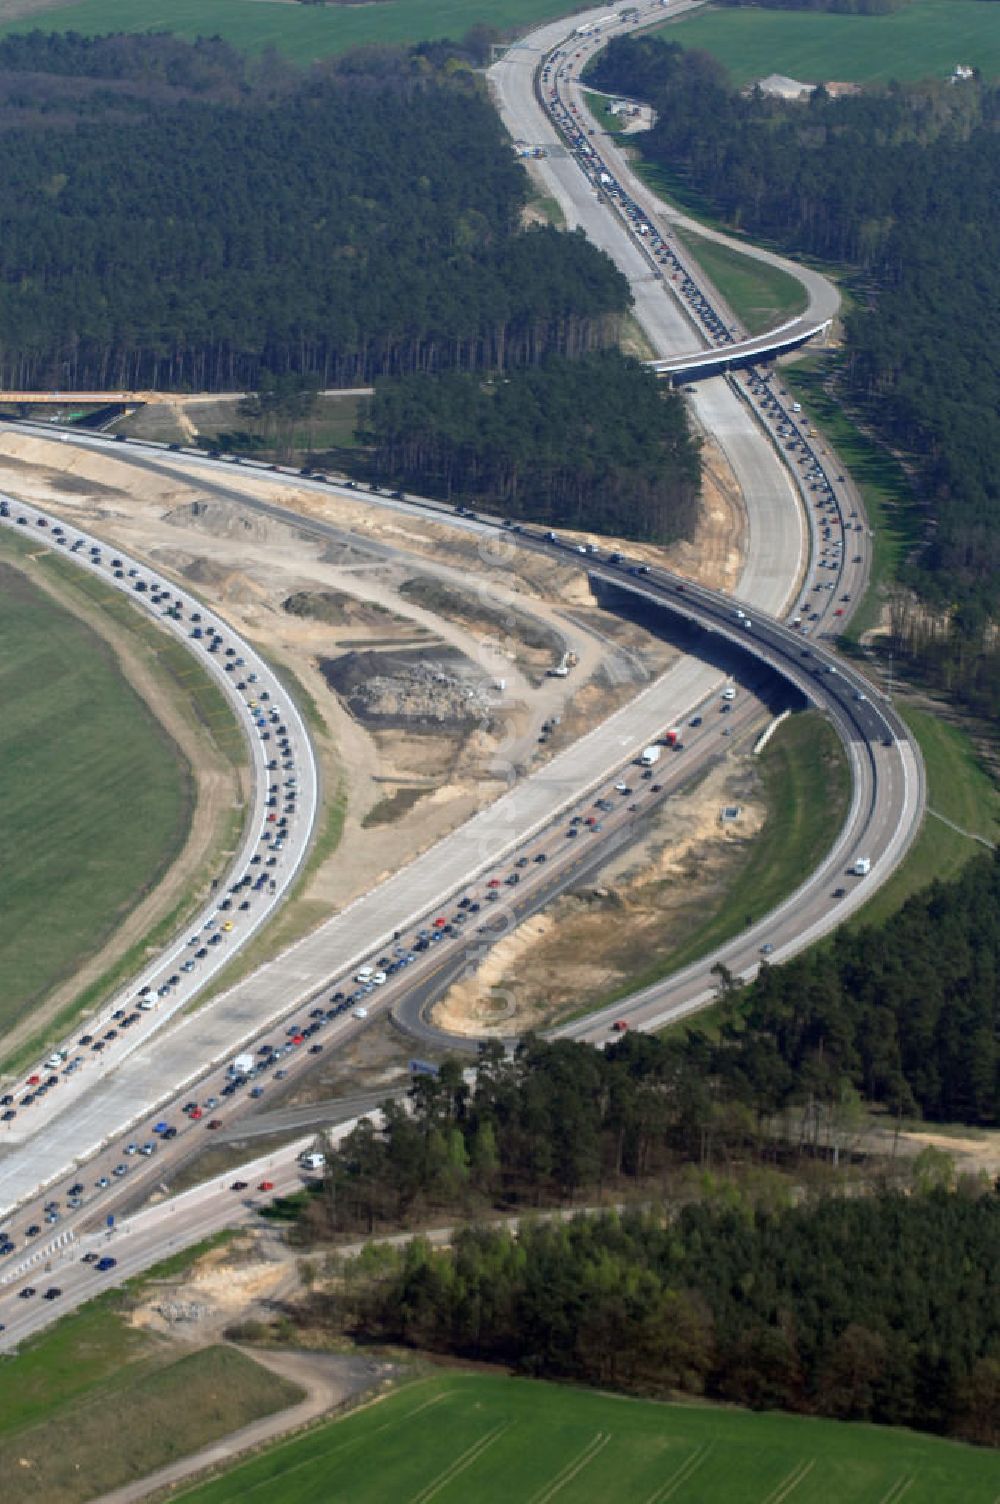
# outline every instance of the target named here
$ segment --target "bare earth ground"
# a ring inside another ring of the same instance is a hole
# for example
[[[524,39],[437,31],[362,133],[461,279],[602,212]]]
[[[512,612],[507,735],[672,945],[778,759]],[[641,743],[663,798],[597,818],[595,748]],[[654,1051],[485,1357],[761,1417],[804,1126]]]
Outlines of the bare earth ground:
[[[80,618],[111,647],[123,675],[144,700],[179,747],[194,775],[196,795],[187,839],[179,855],[153,891],[129,913],[110,940],[3,1039],[3,1050],[11,1053],[110,968],[118,958],[152,929],[158,919],[190,895],[192,905],[202,900],[217,864],[229,854],[219,843],[229,838],[235,813],[244,806],[247,791],[245,781],[219,751],[205,727],[191,715],[178,689],[155,670],[149,650],[113,619],[82,596],[64,594],[45,571],[25,570],[33,584]],[[15,490],[25,473],[0,460],[0,488]]]
[[[479,539],[356,500],[290,490],[233,468],[225,484],[343,527],[344,542],[327,544],[199,490],[198,477],[168,476],[131,467],[117,458],[69,448],[51,440],[11,432],[0,437],[0,485],[97,531],[198,591],[278,664],[286,663],[314,702],[326,733],[316,738],[325,791],[345,795],[347,814],[340,846],[311,874],[305,896],[313,923],[366,889],[504,790],[512,773],[535,766],[572,734],[602,718],[670,664],[673,651],[653,634],[598,608],[582,571],[519,551],[511,558],[491,558]],[[395,726],[376,726],[353,715],[325,681],[317,664],[352,651],[395,653],[415,644],[460,654],[486,688],[499,684],[493,712],[472,727],[414,731],[404,714]],[[667,550],[627,543],[630,553],[723,586],[733,584],[744,552],[738,491],[717,452],[707,445],[704,521],[695,542]],[[431,611],[400,591],[419,576],[466,593],[464,601]],[[331,594],[339,604],[331,620],[289,614],[282,603],[299,592]],[[578,660],[568,679],[545,677],[562,648]],[[364,816],[401,792],[413,801],[388,806],[389,818],[363,827]],[[399,549],[398,557],[373,557],[364,543]],[[539,727],[558,717],[558,731],[539,746]]]
[[[298,1261],[282,1242],[268,1232],[260,1232],[225,1248],[209,1251],[181,1276],[148,1284],[128,1319],[134,1327],[155,1333],[183,1352],[225,1341],[227,1328],[243,1319],[271,1319],[283,1300],[303,1294]],[[138,1504],[142,1500],[169,1496],[177,1484],[210,1469],[229,1464],[245,1452],[308,1425],[357,1396],[383,1388],[396,1370],[393,1364],[367,1355],[257,1348],[241,1349],[251,1359],[300,1387],[304,1398],[289,1408],[261,1418],[186,1457],[182,1457],[138,1481],[102,1495],[94,1504]]]
[[[724,888],[729,873],[763,820],[763,807],[755,798],[756,776],[749,755],[733,753],[689,793],[669,799],[651,819],[645,836],[602,869],[599,881],[568,890],[494,946],[474,976],[456,983],[432,1010],[433,1023],[456,1033],[514,1035],[543,1026],[566,1012],[595,1005],[634,974],[637,952],[651,963],[659,956],[667,957],[711,896]],[[719,817],[723,805],[740,805],[740,819],[723,825]]]

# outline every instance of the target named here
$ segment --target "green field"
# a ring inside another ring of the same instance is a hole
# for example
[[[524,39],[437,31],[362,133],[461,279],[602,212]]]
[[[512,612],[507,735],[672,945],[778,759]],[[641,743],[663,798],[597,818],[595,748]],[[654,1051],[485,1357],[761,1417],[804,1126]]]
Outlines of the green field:
[[[957,62],[976,66],[990,79],[1000,74],[1000,6],[985,0],[913,0],[899,11],[876,17],[756,9],[708,10],[660,29],[660,34],[688,48],[709,51],[729,69],[735,82],[740,84],[777,72],[806,82],[837,81],[869,83],[948,75]]]
[[[271,1450],[214,1481],[180,1495],[187,1504],[387,1504],[550,1504],[832,1504],[961,1504],[994,1504],[1000,1487],[999,1455],[902,1432],[703,1406],[665,1405],[497,1376],[448,1374],[414,1383],[384,1401]]]
[[[190,771],[176,745],[118,670],[112,651],[90,628],[39,590],[18,570],[0,561],[0,688],[4,709],[0,732],[4,777],[0,786],[0,825],[4,839],[4,859],[0,867],[0,910],[5,915],[0,940],[0,1028],[10,1026],[87,956],[94,953],[165,870],[186,839],[194,794]]]
[[[151,5],[148,0],[82,0],[78,3],[38,12],[0,27],[0,32],[51,31],[73,31],[86,35],[120,32],[168,31],[184,37],[221,36],[240,49],[253,53],[272,45],[297,62],[305,63],[369,43],[404,44],[445,37],[458,39],[475,24],[484,23],[499,30],[525,31],[536,23],[561,16],[574,8],[564,0],[382,0],[376,4],[341,5],[270,3],[266,0],[173,0]]]

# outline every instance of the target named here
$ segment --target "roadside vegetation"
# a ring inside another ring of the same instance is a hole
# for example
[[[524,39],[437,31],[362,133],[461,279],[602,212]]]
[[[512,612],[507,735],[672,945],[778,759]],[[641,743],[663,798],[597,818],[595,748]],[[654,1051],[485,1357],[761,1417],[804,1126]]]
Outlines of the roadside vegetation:
[[[804,411],[833,446],[860,492],[874,537],[869,585],[864,598],[858,605],[844,634],[845,640],[856,643],[865,634],[879,626],[903,564],[910,552],[918,546],[922,533],[921,517],[911,482],[898,459],[854,422],[836,396],[836,378],[843,356],[810,353],[783,367],[780,378],[803,407]]]
[[[845,817],[849,799],[849,774],[842,746],[832,727],[816,712],[803,712],[787,719],[773,735],[758,760],[760,791],[767,810],[762,828],[746,846],[742,859],[732,872],[719,902],[707,911],[703,903],[691,917],[683,941],[660,954],[651,962],[639,957],[634,975],[603,1002],[611,1002],[657,981],[708,954],[768,913],[798,887],[821,853],[830,848]]]
[[[928,786],[928,808],[922,828],[904,861],[861,911],[854,924],[880,923],[896,912],[907,899],[935,881],[954,879],[969,862],[983,855],[982,841],[1000,844],[1000,792],[976,754],[968,733],[958,724],[951,724],[933,709],[920,708],[896,696],[896,706],[916,740],[924,760]]]
[[[859,1118],[862,1102],[974,1123],[995,1119],[1000,1098],[1000,1057],[988,1034],[1000,930],[995,907],[1000,865],[987,860],[957,883],[913,902],[887,929],[838,938],[834,954],[768,969],[748,988],[725,981],[725,1019],[717,1042],[692,1028],[683,1040],[628,1033],[602,1051],[564,1040],[546,1044],[528,1035],[510,1058],[498,1042],[482,1048],[471,1082],[461,1060],[412,1079],[410,1112],[397,1100],[382,1104],[383,1125],[364,1119],[328,1157],[323,1188],[302,1203],[291,1236],[301,1247],[323,1249],[342,1239],[476,1218],[440,1255],[421,1240],[328,1268],[321,1287],[312,1282],[293,1315],[301,1330],[396,1342],[637,1394],[687,1392],[761,1407],[919,1427],[994,1444],[1000,1441],[993,1348],[1000,1335],[1000,1296],[986,1277],[998,1231],[1000,1200],[987,1179],[951,1190],[950,1161],[838,1169],[833,1148]],[[607,1201],[631,1208],[566,1224],[556,1217],[484,1228],[484,1215]],[[925,980],[932,955],[943,978],[936,988]]]
[[[610,350],[577,356],[550,355],[535,366],[489,381],[462,373],[443,374],[432,382],[418,376],[378,379],[362,436],[370,447],[371,472],[385,484],[500,512],[506,518],[663,543],[691,535],[697,519],[700,478],[699,444],[690,431],[684,401],[635,361]]]
[[[83,633],[74,666],[84,643],[92,637],[120,688],[130,721],[137,695],[113,659],[116,651],[132,651],[152,677],[171,725],[185,725],[198,740],[200,765],[231,781],[234,802],[216,817],[205,855],[186,877],[183,892],[166,899],[146,930],[29,1035],[24,1035],[4,1060],[4,1069],[17,1070],[107,995],[147,957],[150,948],[167,941],[206,894],[209,885],[238,843],[243,825],[238,788],[247,760],[247,742],[225,699],[184,645],[166,634],[103,581],[93,578],[48,549],[34,548],[20,536],[5,534],[0,541],[0,556],[39,572],[56,590],[58,600]],[[151,888],[129,864],[153,833],[145,827],[132,850],[132,831],[121,824],[121,811],[142,808],[155,792],[155,786],[112,791],[111,804],[86,805],[94,810],[94,842],[104,842],[106,821],[127,904],[111,927],[97,889],[85,891],[85,906],[99,910],[88,941],[66,974],[75,974]],[[111,755],[111,767],[147,734],[177,757],[180,750],[140,700],[143,712]],[[179,823],[171,826],[169,848],[179,852],[189,832],[193,782],[185,793],[183,782],[192,775],[181,758],[183,807]],[[74,797],[91,792],[89,783],[80,781],[80,770],[71,744],[56,734],[44,755],[64,758],[68,771],[75,774]],[[45,892],[44,913],[59,916],[59,905],[74,894],[73,884],[58,882]],[[66,830],[55,839],[56,861],[69,849]],[[71,839],[85,841],[89,813],[82,827],[74,827]],[[71,802],[47,813],[52,821],[73,806]],[[41,607],[47,620],[53,596],[44,594]],[[102,860],[92,877],[103,881],[107,873]],[[39,951],[51,965],[52,945]],[[86,691],[88,669],[76,681]],[[7,651],[14,652],[19,639],[10,637]],[[106,642],[100,635],[108,625],[112,635]]]
[[[674,226],[672,232],[698,263],[751,335],[761,333],[802,312],[806,305],[806,296],[801,283],[792,275],[733,249]],[[670,182],[663,177],[658,166],[645,162],[641,155],[642,135],[632,138],[621,135],[619,118],[609,112],[607,99],[601,94],[587,92],[585,96],[588,107],[601,128],[617,138],[620,145],[640,148],[640,155],[631,165],[655,191],[707,223],[712,219],[710,204],[700,196],[695,203],[686,202],[682,184]]]
[[[5,774],[0,789],[0,825],[4,833],[5,856],[0,868],[0,903],[5,919],[0,947],[0,1026],[9,1027],[23,1018],[59,983],[99,949],[141,898],[150,892],[182,848],[188,832],[194,795],[191,773],[176,744],[122,674],[108,646],[79,617],[59,607],[13,564],[0,565],[0,670],[4,707],[0,741]],[[1,543],[0,553],[17,558]]]
[[[829,14],[812,9],[712,8],[665,26],[660,34],[667,40],[709,53],[728,69],[738,85],[778,72],[807,83],[834,80],[868,84],[928,77],[946,78],[958,61],[979,68],[986,78],[1000,74],[1000,16],[995,5],[976,0],[913,0],[885,15]]]
[[[297,1402],[301,1391],[229,1346],[216,1345],[192,1351],[128,1325],[129,1294],[118,1290],[96,1298],[40,1336],[24,1343],[15,1358],[0,1360],[0,1462],[20,1504],[79,1504],[123,1485],[258,1418]]]
[[[234,1504],[260,1493],[288,1504],[329,1504],[331,1470],[335,1470],[339,1495],[355,1504],[382,1504],[387,1499],[435,1498],[454,1477],[464,1496],[488,1504],[553,1497],[564,1490],[578,1504],[601,1504],[608,1499],[665,1500],[678,1504],[725,1498],[727,1504],[758,1504],[809,1475],[810,1496],[854,1504],[889,1498],[905,1480],[907,1504],[994,1504],[994,1460],[988,1453],[919,1436],[700,1405],[665,1405],[646,1400],[626,1403],[615,1397],[494,1375],[451,1373],[427,1376],[380,1402],[268,1451],[232,1471],[183,1495],[184,1504]]]

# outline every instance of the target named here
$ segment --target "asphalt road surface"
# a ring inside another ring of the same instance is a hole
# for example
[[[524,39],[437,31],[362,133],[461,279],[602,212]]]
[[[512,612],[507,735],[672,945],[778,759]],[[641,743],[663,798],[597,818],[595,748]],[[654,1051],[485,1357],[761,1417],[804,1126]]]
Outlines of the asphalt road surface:
[[[711,350],[707,359],[730,360],[755,356],[764,359],[809,338],[829,325],[841,302],[835,286],[821,274],[707,228],[661,202],[637,176],[617,144],[598,128],[586,107],[580,75],[587,62],[612,38],[660,24],[697,7],[687,0],[639,7],[635,21],[608,23],[609,11],[596,9],[540,27],[514,44],[490,70],[489,77],[498,109],[513,138],[545,153],[529,166],[545,192],[556,199],[570,227],[579,226],[613,258],[630,280],[638,318],[659,354],[658,369],[674,372],[706,366],[705,347],[719,342],[706,336],[697,314],[663,275],[650,247],[651,233],[668,236],[672,226],[681,226],[791,274],[806,290],[806,307],[799,316],[784,321],[776,330],[750,337],[729,318],[724,349]],[[678,262],[697,281],[706,281],[680,246],[671,245]],[[588,172],[586,193],[580,191],[581,168]],[[613,213],[607,213],[609,197],[613,202]]]
[[[279,1066],[268,1056],[262,1074],[293,1069],[297,1050],[305,1061],[314,1024],[328,1049],[365,1024],[364,1014],[390,1007],[410,991],[429,990],[428,978],[462,933],[459,913],[486,912],[490,893],[516,879],[512,918],[532,868],[541,892],[565,863],[556,853],[602,837],[586,824],[607,779],[665,726],[684,721],[722,682],[721,670],[688,660],[536,775],[239,987],[164,1032],[149,1051],[139,1050],[27,1146],[0,1162],[0,1203],[20,1206],[24,1223],[45,1205],[36,1188],[60,1182],[57,1216],[44,1233],[8,1225],[16,1246],[0,1268],[12,1291],[25,1274],[25,1260],[49,1262],[116,1199],[144,1194],[174,1156],[182,1158],[209,1123],[225,1124],[239,1109],[232,1096],[219,1108],[206,1105],[227,1085],[226,1058],[245,1043],[260,1051],[260,1037],[339,982],[344,1001],[300,1015]],[[607,557],[587,559],[594,575],[701,623],[730,653],[741,647],[771,665],[827,710],[847,744],[855,783],[851,812],[835,848],[796,894],[758,931],[750,931],[717,957],[743,975],[754,970],[767,943],[776,959],[835,925],[890,871],[916,829],[923,797],[920,761],[892,714],[857,674],[831,663],[819,644],[805,648],[802,635],[835,625],[832,594],[848,581],[848,567],[866,569],[867,541],[849,564],[845,538],[864,523],[848,519],[848,484],[828,474],[802,426],[764,380],[755,375],[701,385],[693,400],[716,431],[749,495],[751,559],[739,592],[746,608],[738,619],[731,601]],[[701,341],[688,312],[663,289],[623,224],[590,191],[575,162],[554,152],[560,194],[586,214],[585,229],[633,274],[639,315],[655,345],[693,353]],[[614,1017],[649,1028],[704,999],[704,972],[692,969],[613,1009]],[[224,469],[201,455],[165,455],[158,445],[127,445],[135,460],[203,474]],[[359,1005],[347,991],[359,967],[380,963],[411,958]],[[157,1130],[154,1116],[181,1113],[176,1140],[161,1139],[140,1165],[141,1139]],[[815,617],[796,601],[797,622],[786,628],[767,614],[783,611],[800,587],[808,598],[823,587]],[[526,530],[517,543],[566,557],[560,540]],[[598,1016],[566,1031],[597,1040],[608,1037],[609,1016]],[[797,485],[809,503],[807,535],[783,459],[791,459]],[[859,854],[873,861],[870,876],[852,881],[841,875]],[[450,515],[452,525],[497,534],[496,523]],[[379,497],[376,503],[447,514],[443,507]],[[288,475],[285,482],[337,492],[329,481]],[[639,804],[653,793],[638,783],[616,797]],[[79,1174],[80,1207],[69,1207],[70,1179]],[[185,1114],[180,1098],[186,1090],[205,1105]],[[110,1183],[92,1191],[83,1181],[95,1176]],[[834,879],[846,890],[842,900],[828,890]],[[281,516],[283,509],[237,499]],[[73,435],[73,441],[98,446],[102,441]],[[434,942],[438,921],[451,932]],[[126,1174],[112,1179],[120,1155]],[[136,1133],[135,1152],[121,1138]],[[492,923],[478,945],[491,944]]]

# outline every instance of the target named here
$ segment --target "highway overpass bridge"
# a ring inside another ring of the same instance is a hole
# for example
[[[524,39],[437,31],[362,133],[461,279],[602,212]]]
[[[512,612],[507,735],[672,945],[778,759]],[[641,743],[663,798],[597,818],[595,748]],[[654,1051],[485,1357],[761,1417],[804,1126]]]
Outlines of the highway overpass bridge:
[[[675,386],[717,376],[729,370],[757,365],[798,348],[815,338],[826,336],[831,326],[831,319],[818,323],[807,320],[796,320],[791,325],[771,331],[761,336],[694,353],[647,362],[648,367]]]

